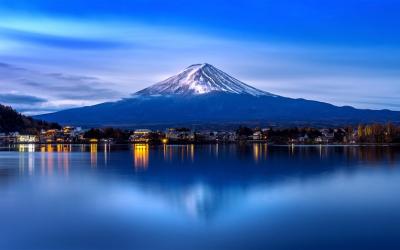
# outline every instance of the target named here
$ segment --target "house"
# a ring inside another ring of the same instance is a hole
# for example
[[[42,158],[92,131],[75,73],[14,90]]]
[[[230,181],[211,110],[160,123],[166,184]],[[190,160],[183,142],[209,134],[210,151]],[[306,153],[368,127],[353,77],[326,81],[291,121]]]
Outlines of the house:
[[[67,126],[62,128],[62,133],[64,137],[65,140],[70,141],[74,141],[79,139],[79,136],[83,135],[84,132],[83,131],[81,127],[75,127]]]
[[[129,141],[136,143],[145,143],[149,142],[150,137],[149,139],[150,134],[152,131],[148,129],[138,129],[134,131],[134,133],[130,136]]]
[[[165,134],[167,139],[170,141],[194,141],[194,133],[188,129],[182,128],[184,129],[168,128]]]
[[[35,143],[39,142],[39,137],[35,135],[20,135],[20,134],[16,136],[16,139],[17,143]]]
[[[237,137],[235,132],[227,131],[222,131],[224,132],[219,132],[217,136],[217,141],[222,142],[232,142],[236,141]]]
[[[298,137],[298,142],[301,143],[305,143],[309,141],[309,136],[306,134],[303,136]]]
[[[328,130],[330,129],[321,129],[320,131],[322,135],[322,139],[323,143],[332,143],[334,140],[335,136],[334,131]]]
[[[252,140],[262,140],[263,138],[263,133],[261,131],[258,131],[254,132],[252,136]]]
[[[218,137],[218,132],[212,131],[202,131],[197,133],[197,136],[201,138],[201,140],[209,142],[213,142],[217,141]]]
[[[0,133],[0,144],[7,144],[8,142],[9,136],[5,133]]]
[[[57,137],[58,139],[61,135],[61,132],[59,130],[55,129],[52,129],[48,130],[42,130],[40,134],[40,139],[39,139],[41,143],[52,143],[57,141]]]
[[[315,143],[319,143],[320,144],[324,142],[322,137],[320,136],[319,136],[315,138]]]

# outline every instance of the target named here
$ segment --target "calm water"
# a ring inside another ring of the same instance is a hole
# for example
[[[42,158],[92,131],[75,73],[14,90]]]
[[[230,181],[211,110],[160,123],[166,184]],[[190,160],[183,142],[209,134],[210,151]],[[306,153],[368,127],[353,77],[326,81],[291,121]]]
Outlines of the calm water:
[[[400,249],[400,147],[272,147],[261,144],[242,146],[231,145],[171,146],[138,146],[69,145],[2,147],[0,154],[0,249],[221,249]]]

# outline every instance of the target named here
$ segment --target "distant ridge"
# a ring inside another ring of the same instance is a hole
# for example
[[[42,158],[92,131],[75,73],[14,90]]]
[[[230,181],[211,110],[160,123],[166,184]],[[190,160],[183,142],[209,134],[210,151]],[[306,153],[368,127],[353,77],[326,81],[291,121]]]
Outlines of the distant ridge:
[[[129,98],[114,102],[104,103],[92,106],[72,109],[37,116],[37,118],[66,124],[86,126],[146,127],[185,126],[234,126],[240,124],[256,124],[284,126],[315,124],[327,126],[333,126],[359,123],[384,122],[400,123],[400,112],[385,110],[367,110],[357,109],[348,106],[340,107],[326,103],[301,99],[296,99],[279,96],[257,89],[238,80],[209,64],[205,63],[191,65],[179,73],[163,81],[135,93]]]

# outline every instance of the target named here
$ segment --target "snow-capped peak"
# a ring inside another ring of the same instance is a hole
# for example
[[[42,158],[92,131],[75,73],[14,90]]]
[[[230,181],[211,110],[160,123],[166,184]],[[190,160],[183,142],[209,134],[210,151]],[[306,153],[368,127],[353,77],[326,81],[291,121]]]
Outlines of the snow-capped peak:
[[[135,95],[199,95],[214,92],[223,92],[237,94],[246,94],[254,96],[273,96],[272,94],[260,90],[246,84],[230,76],[222,71],[207,63],[195,64],[188,67],[184,70],[176,75],[153,85],[136,93]]]

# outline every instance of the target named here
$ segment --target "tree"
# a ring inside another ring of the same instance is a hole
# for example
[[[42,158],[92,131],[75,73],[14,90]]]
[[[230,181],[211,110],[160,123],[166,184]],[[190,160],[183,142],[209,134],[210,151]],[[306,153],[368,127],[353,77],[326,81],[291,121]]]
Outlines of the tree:
[[[251,128],[245,127],[240,126],[237,130],[236,132],[239,137],[247,137],[253,135],[253,130]]]
[[[49,123],[44,121],[36,120],[30,117],[25,116],[19,113],[10,107],[6,106],[0,105],[0,132],[3,132],[7,133],[12,132],[16,132],[32,134],[38,134],[41,129],[61,128],[60,124],[53,123]]]

